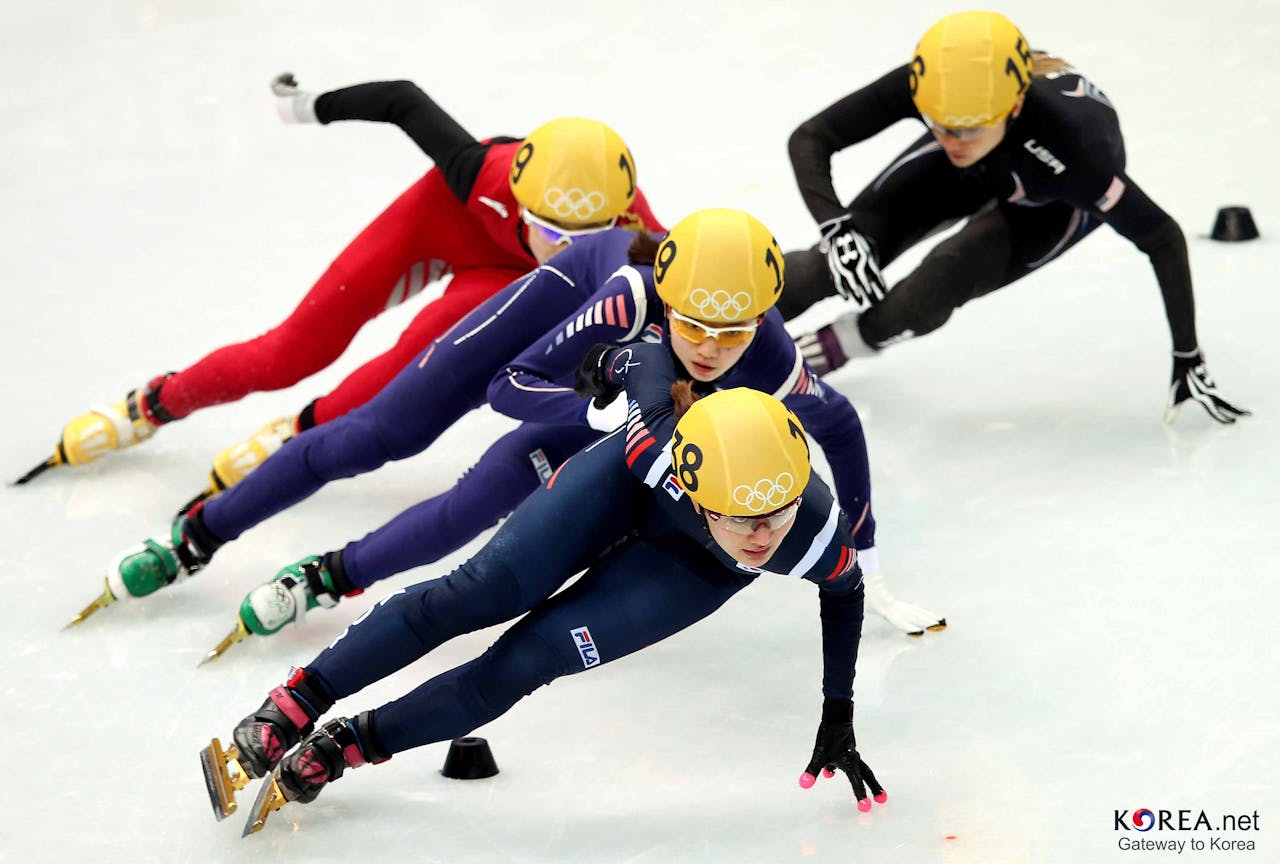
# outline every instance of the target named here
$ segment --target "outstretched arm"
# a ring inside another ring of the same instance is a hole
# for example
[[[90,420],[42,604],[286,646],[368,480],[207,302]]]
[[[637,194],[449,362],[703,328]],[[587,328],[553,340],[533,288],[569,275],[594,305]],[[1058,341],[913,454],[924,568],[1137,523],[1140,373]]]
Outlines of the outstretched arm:
[[[466,201],[487,149],[415,84],[406,80],[370,82],[316,94],[300,89],[291,73],[283,73],[271,82],[282,118],[289,122],[317,122],[322,124],[351,120],[390,123],[399,127],[442,171],[450,188],[461,201]]]
[[[1092,205],[1106,222],[1148,256],[1160,288],[1173,347],[1173,359],[1170,390],[1165,417],[1165,422],[1171,422],[1179,408],[1188,401],[1198,402],[1214,420],[1227,425],[1250,413],[1221,397],[1206,367],[1196,332],[1194,298],[1185,236],[1176,221],[1149,198],[1142,189],[1122,172],[1113,177],[1105,193]]]
[[[617,270],[600,289],[558,325],[505,366],[493,379],[488,389],[488,401],[495,410],[519,420],[566,425],[585,423],[603,431],[616,427],[622,418],[605,429],[587,412],[589,402],[574,392],[574,374],[589,349],[596,343],[615,345],[635,341],[644,330],[650,317],[643,276],[637,267],[626,265]],[[554,267],[559,257],[543,269]],[[574,252],[572,247],[561,255]]]
[[[846,215],[835,189],[831,174],[831,158],[836,152],[871,137],[899,120],[917,116],[910,95],[907,67],[902,65],[876,81],[836,102],[799,126],[788,139],[788,151],[798,186],[807,207],[819,225]]]
[[[863,618],[863,592],[860,569],[851,563],[841,571],[822,577],[815,572],[805,578],[819,580],[824,663],[822,714],[811,757],[799,779],[799,785],[806,789],[813,786],[818,776],[833,777],[837,770],[845,772],[860,811],[867,812],[871,807],[871,795],[878,804],[888,800],[885,791],[859,753],[852,723],[853,713],[852,687]],[[842,521],[840,535],[847,536],[847,527]]]

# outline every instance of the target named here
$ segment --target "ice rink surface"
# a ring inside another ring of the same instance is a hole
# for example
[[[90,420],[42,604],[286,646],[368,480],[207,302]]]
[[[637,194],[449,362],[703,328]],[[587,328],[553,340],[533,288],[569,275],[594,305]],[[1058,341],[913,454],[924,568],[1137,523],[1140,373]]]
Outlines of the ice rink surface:
[[[1280,285],[1276,284],[1280,213],[1278,1],[1001,3],[1035,44],[1067,56],[1120,108],[1132,177],[1181,223],[1190,241],[1201,343],[1224,394],[1256,412],[1236,428],[1220,428],[1195,407],[1163,427],[1169,340],[1156,284],[1145,257],[1107,228],[1042,273],[962,309],[943,330],[829,377],[860,408],[871,448],[882,565],[897,595],[945,614],[951,628],[916,642],[868,618],[858,672],[856,727],[862,752],[891,793],[888,805],[859,815],[843,780],[797,789],[820,712],[817,602],[809,586],[763,580],[699,626],[623,662],[553,684],[484,729],[503,773],[471,784],[442,778],[443,743],[350,774],[311,805],[282,811],[262,834],[241,841],[239,819],[213,822],[196,755],[382,595],[459,563],[468,550],[196,670],[195,663],[230,628],[242,593],[300,556],[337,547],[450,484],[510,422],[486,410],[470,415],[424,455],[333,486],[248,534],[194,580],[142,602],[114,605],[74,632],[60,629],[97,591],[111,556],[156,531],[201,484],[212,455],[274,416],[295,412],[397,336],[422,299],[368,325],[336,367],[286,392],[259,394],[167,428],[144,447],[0,491],[4,782],[0,786],[0,861],[25,861],[838,862],[1079,862],[1160,860],[1173,853],[1120,851],[1113,812],[1141,808],[1260,814],[1256,853],[1184,852],[1178,859],[1280,861],[1280,676],[1276,675],[1280,499]],[[785,249],[810,244],[816,233],[792,181],[784,141],[799,121],[905,60],[921,31],[957,4],[690,2],[402,3],[71,0],[6,5],[0,61],[0,234],[4,249],[4,476],[15,478],[44,456],[71,415],[281,320],[344,245],[429,164],[396,128],[352,123],[302,129],[278,123],[266,82],[284,68],[317,91],[380,78],[413,78],[476,135],[521,134],[554,115],[581,114],[606,120],[628,139],[654,210],[669,224],[701,206],[744,207],[770,225]],[[468,636],[335,708],[335,715],[378,705],[486,648],[494,632]],[[906,124],[836,158],[838,187],[850,196],[915,134]],[[1205,240],[1217,206],[1250,205],[1264,238],[1236,246]],[[1165,840],[1200,836],[1158,831],[1128,836]],[[888,269],[900,278],[919,254]]]

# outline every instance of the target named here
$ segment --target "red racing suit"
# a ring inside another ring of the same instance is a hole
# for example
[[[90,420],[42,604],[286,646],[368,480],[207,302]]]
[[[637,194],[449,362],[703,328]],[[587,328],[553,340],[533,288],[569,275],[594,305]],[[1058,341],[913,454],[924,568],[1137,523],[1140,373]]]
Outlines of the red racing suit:
[[[287,388],[336,361],[366,321],[418,294],[428,283],[453,275],[443,294],[417,314],[393,347],[356,369],[331,392],[302,409],[299,428],[326,422],[367,401],[424,348],[478,304],[537,265],[526,241],[525,228],[508,181],[509,166],[521,140],[504,137],[477,141],[410,81],[366,83],[320,95],[314,106],[322,124],[340,120],[371,120],[398,124],[436,164],[377,217],[341,253],[283,322],[260,336],[213,351],[193,365],[166,378],[159,391],[160,413],[178,419],[202,408],[239,399],[252,392]],[[618,224],[653,231],[664,231],[639,189],[631,206]]]

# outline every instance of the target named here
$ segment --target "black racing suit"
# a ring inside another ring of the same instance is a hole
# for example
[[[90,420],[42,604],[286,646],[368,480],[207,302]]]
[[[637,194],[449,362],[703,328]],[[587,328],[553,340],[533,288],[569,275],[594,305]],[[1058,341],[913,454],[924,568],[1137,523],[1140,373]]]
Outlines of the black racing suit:
[[[834,153],[868,138],[902,119],[922,120],[910,96],[906,65],[829,106],[795,130],[789,141],[790,158],[806,205],[819,223],[849,213],[855,226],[873,242],[882,267],[925,238],[965,217],[970,221],[957,233],[936,246],[917,268],[895,285],[884,300],[861,315],[857,324],[865,341],[874,346],[936,329],[963,303],[1013,282],[1061,255],[1104,221],[1149,256],[1162,292],[1175,352],[1196,351],[1193,297],[1186,244],[1180,227],[1126,175],[1124,145],[1115,109],[1103,93],[1076,72],[1034,79],[1018,117],[1009,120],[1004,140],[971,168],[956,168],[929,132],[905,150],[845,208],[836,197],[829,162]],[[789,319],[836,290],[817,248],[787,254],[787,286],[777,306]]]

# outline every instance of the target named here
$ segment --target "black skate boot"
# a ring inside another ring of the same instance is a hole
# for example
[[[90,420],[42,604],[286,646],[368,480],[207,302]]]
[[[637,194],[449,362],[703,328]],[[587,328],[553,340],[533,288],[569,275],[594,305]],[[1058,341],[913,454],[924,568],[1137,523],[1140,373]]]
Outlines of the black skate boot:
[[[309,803],[317,797],[324,786],[340,778],[346,769],[384,762],[391,758],[377,741],[372,728],[372,712],[366,711],[353,718],[339,718],[328,722],[302,740],[300,744],[281,761],[264,784],[249,816],[242,837],[261,830],[269,814],[290,802]]]
[[[285,685],[275,688],[257,711],[243,719],[233,731],[233,743],[225,751],[216,737],[201,753],[202,767],[214,814],[219,821],[237,810],[235,794],[253,779],[267,776],[288,750],[314,728],[314,721],[332,706],[333,700],[306,678],[304,670],[298,669]]]
[[[333,700],[306,678],[304,670],[298,669],[285,685],[274,689],[258,710],[241,721],[233,732],[233,739],[239,752],[241,764],[252,778],[265,777],[289,749],[314,729],[314,722],[332,706]]]

